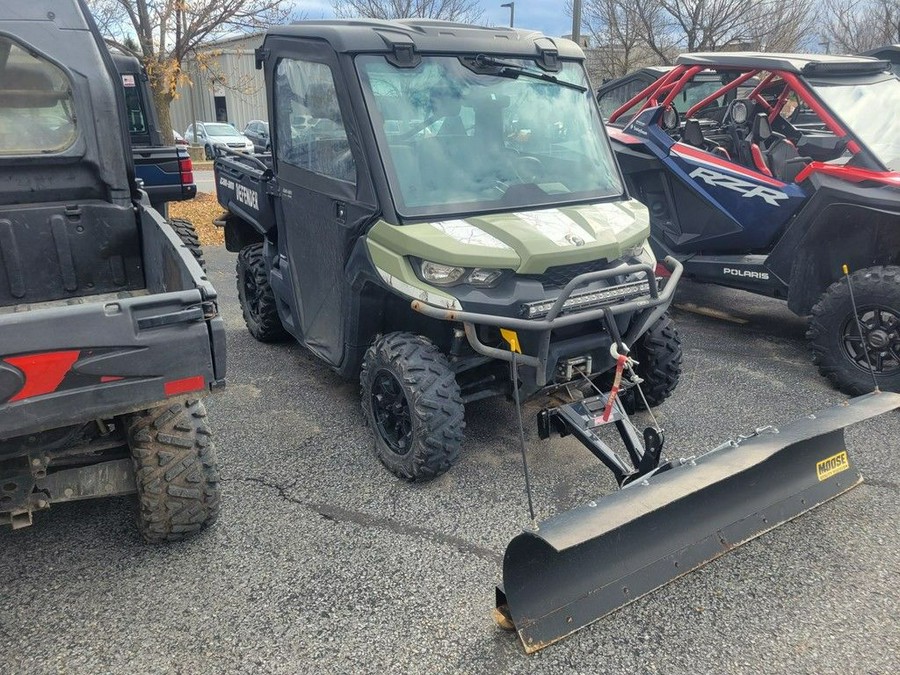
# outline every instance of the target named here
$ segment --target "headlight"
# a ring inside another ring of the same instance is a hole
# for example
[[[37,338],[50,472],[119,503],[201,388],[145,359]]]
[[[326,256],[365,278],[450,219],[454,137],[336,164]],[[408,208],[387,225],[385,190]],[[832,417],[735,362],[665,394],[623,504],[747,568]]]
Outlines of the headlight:
[[[423,279],[428,282],[441,286],[446,286],[451,285],[459,281],[466,272],[465,268],[440,264],[428,261],[422,261],[420,269]]]
[[[492,287],[498,282],[504,271],[498,269],[482,268],[475,268],[470,273],[467,279],[468,283],[478,287]]]
[[[656,258],[650,245],[649,241],[645,241],[641,249],[641,253],[637,256],[640,262],[647,264],[654,268],[656,264]]]
[[[647,264],[654,268],[656,263],[656,259],[651,247],[650,246],[649,241],[645,241],[644,243],[636,246],[623,249],[623,257],[627,257],[636,258],[641,263]]]
[[[489,268],[476,268],[472,269],[427,261],[421,261],[419,267],[422,280],[440,286],[450,286],[459,283],[467,283],[477,287],[488,288],[495,286],[503,276],[504,270]]]

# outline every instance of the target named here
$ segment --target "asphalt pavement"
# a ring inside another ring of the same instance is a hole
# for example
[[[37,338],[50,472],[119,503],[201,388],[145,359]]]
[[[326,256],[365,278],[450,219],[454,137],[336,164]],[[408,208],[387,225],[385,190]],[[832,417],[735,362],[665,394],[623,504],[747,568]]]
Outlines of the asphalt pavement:
[[[900,414],[895,412],[851,430],[847,447],[868,480],[861,487],[769,533],[535,655],[525,656],[514,634],[498,631],[490,616],[505,543],[528,523],[513,408],[502,400],[477,402],[467,409],[467,438],[459,464],[433,483],[411,486],[390,476],[372,456],[370,434],[361,421],[358,383],[342,381],[299,346],[257,344],[244,329],[235,295],[233,254],[210,248],[206,255],[228,329],[229,387],[207,399],[225,481],[223,508],[217,524],[191,541],[159,547],[141,544],[133,526],[133,500],[122,498],[59,505],[36,515],[33,528],[0,532],[0,673],[177,673],[895,673],[900,663],[900,452]],[[811,367],[803,339],[804,324],[779,303],[728,290],[683,284],[674,312],[685,343],[685,373],[675,396],[656,410],[667,431],[669,454],[689,456],[765,424],[778,425],[843,399]],[[526,432],[539,517],[582,503],[614,488],[607,471],[572,438],[540,442],[530,422]]]

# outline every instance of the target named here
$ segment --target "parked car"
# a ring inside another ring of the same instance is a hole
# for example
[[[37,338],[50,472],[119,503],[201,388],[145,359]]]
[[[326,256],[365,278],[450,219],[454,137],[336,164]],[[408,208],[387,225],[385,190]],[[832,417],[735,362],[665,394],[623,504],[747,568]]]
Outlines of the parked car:
[[[197,134],[194,133],[194,123],[189,126],[184,135],[185,139],[192,145],[202,145],[205,150],[205,158],[214,159],[214,147],[227,147],[239,151],[254,152],[254,143],[230,124],[217,122],[202,122],[197,124]]]
[[[254,120],[247,124],[242,133],[253,142],[255,151],[261,153],[268,151],[270,142],[269,125],[266,121]]]

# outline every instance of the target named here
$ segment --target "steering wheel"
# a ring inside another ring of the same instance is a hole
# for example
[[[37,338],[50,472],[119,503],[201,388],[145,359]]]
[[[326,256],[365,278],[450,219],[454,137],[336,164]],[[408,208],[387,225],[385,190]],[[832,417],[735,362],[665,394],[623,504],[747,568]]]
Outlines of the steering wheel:
[[[516,158],[514,167],[517,177],[524,183],[535,183],[545,175],[545,169],[543,163],[536,157],[528,155],[521,155]]]

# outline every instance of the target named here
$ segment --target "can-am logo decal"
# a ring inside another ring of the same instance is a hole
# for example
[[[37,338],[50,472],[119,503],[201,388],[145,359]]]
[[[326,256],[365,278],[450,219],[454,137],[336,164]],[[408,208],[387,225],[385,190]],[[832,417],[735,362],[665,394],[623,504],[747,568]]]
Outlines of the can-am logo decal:
[[[258,193],[250,189],[239,183],[229,180],[224,177],[219,177],[219,184],[226,188],[235,191],[235,200],[253,209],[258,211],[259,207],[258,202]]]
[[[769,272],[762,272],[725,267],[723,270],[723,274],[732,276],[764,280],[769,280]]]
[[[767,203],[777,207],[779,200],[788,200],[788,195],[778,190],[762,186],[705,168],[698,167],[688,175],[693,178],[698,178],[711,186],[722,187],[741,193],[745,197],[760,197]]]

